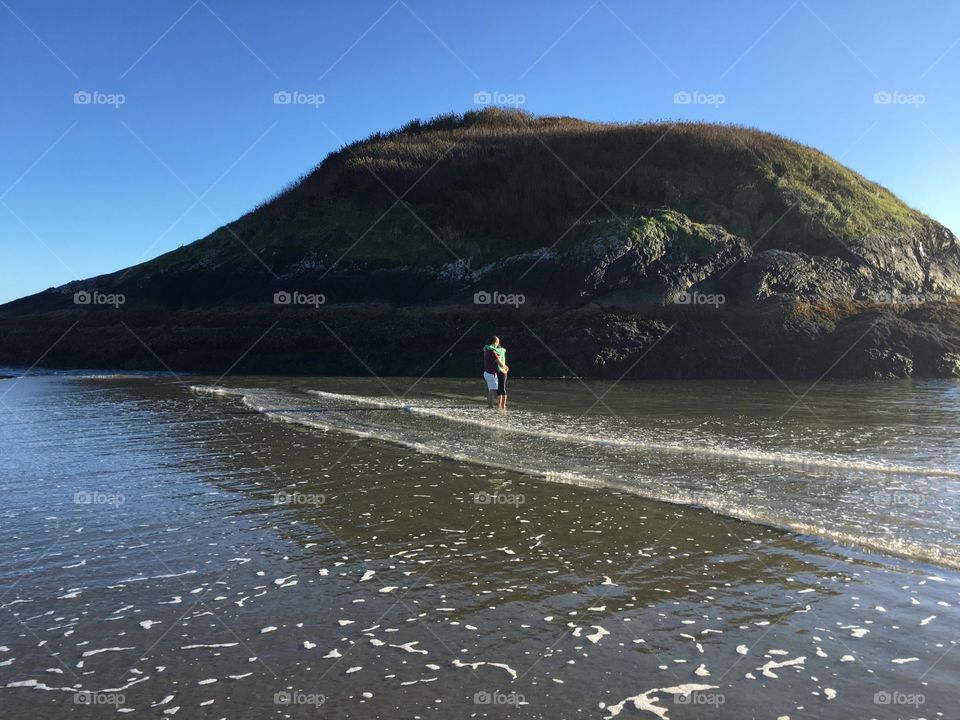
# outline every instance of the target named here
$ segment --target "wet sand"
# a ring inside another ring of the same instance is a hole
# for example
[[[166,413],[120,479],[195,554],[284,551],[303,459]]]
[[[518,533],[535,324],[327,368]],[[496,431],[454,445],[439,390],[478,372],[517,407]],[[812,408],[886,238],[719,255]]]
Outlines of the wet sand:
[[[28,424],[5,415],[4,488],[0,638],[0,693],[5,717],[102,717],[118,712],[151,717],[314,717],[318,706],[325,717],[740,718],[949,718],[953,712],[960,577],[952,570],[861,552],[692,508],[645,500],[632,494],[549,483],[517,473],[446,460],[371,440],[272,422],[232,401],[198,396],[176,383],[141,380],[103,382],[51,380],[46,388],[24,380],[7,401]]]

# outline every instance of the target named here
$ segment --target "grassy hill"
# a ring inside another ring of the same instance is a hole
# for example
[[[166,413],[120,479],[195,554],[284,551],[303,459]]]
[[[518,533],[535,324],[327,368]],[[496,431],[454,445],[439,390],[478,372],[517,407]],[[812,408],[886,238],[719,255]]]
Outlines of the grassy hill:
[[[667,122],[632,124],[595,123],[564,117],[535,117],[519,111],[489,109],[410,123],[394,132],[378,134],[332,153],[313,171],[252,212],[198,242],[162,257],[142,269],[206,262],[216,264],[244,259],[249,248],[282,268],[310,254],[385,264],[440,264],[464,257],[474,266],[540,247],[573,248],[614,223],[627,223],[660,207],[678,211],[699,223],[719,225],[761,250],[774,248],[820,255],[845,254],[866,236],[891,237],[915,234],[933,221],[906,206],[889,191],[855,173],[819,151],[769,133],[741,127],[701,123]]]
[[[477,348],[491,331],[509,337],[512,355],[529,374],[659,377],[789,377],[960,376],[960,243],[954,235],[880,187],[815,149],[757,129],[682,121],[615,125],[489,109],[421,121],[344,146],[272,199],[209,236],[131,269],[68,284],[0,307],[0,364],[98,367],[321,374],[474,374]],[[522,308],[476,304],[480,290],[524,295]],[[76,291],[122,294],[126,302],[114,308],[74,302]],[[275,297],[293,290],[327,300],[316,308],[277,303]],[[919,298],[907,305],[877,296]]]

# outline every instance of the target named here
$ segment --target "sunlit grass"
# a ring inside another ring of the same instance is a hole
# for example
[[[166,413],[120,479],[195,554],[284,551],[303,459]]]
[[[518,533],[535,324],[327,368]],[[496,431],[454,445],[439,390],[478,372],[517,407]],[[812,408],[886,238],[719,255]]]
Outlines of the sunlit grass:
[[[207,239],[164,257],[156,268],[182,262],[223,261],[248,252],[244,246],[283,262],[305,256],[336,258],[349,250],[346,260],[435,264],[463,257],[476,264],[543,247],[572,248],[616,227],[633,234],[672,232],[680,239],[704,235],[653,211],[665,209],[681,213],[700,226],[717,225],[762,250],[774,248],[818,254],[844,254],[849,244],[868,236],[900,237],[932,222],[887,191],[818,151],[767,132],[736,126],[689,122],[606,124],[559,117],[535,117],[519,111],[489,109],[410,123],[396,131],[374,135],[333,152],[314,170],[247,215]],[[652,226],[641,218],[655,215]]]

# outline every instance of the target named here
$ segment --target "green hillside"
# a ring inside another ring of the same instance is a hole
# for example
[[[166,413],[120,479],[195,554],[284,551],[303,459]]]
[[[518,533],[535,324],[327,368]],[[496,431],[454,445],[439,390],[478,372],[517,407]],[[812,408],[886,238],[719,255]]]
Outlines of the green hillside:
[[[628,224],[658,208],[679,211],[698,223],[719,225],[762,250],[771,248],[841,256],[851,244],[871,235],[887,238],[911,235],[932,222],[888,192],[817,150],[766,132],[736,126],[679,122],[627,124],[592,123],[571,118],[533,116],[517,111],[489,109],[410,123],[391,133],[378,134],[332,153],[315,170],[260,207],[204,239],[145,265],[154,269],[199,261],[215,264],[243,258],[249,247],[280,267],[313,256],[387,264],[440,264],[462,256],[475,265],[542,247],[572,248],[614,224]]]

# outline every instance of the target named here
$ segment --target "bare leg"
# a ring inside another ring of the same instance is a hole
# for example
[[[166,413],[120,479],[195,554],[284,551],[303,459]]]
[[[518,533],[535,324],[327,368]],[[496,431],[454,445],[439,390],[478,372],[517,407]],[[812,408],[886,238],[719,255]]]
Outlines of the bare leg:
[[[496,390],[488,390],[488,408],[495,408],[496,396]]]

